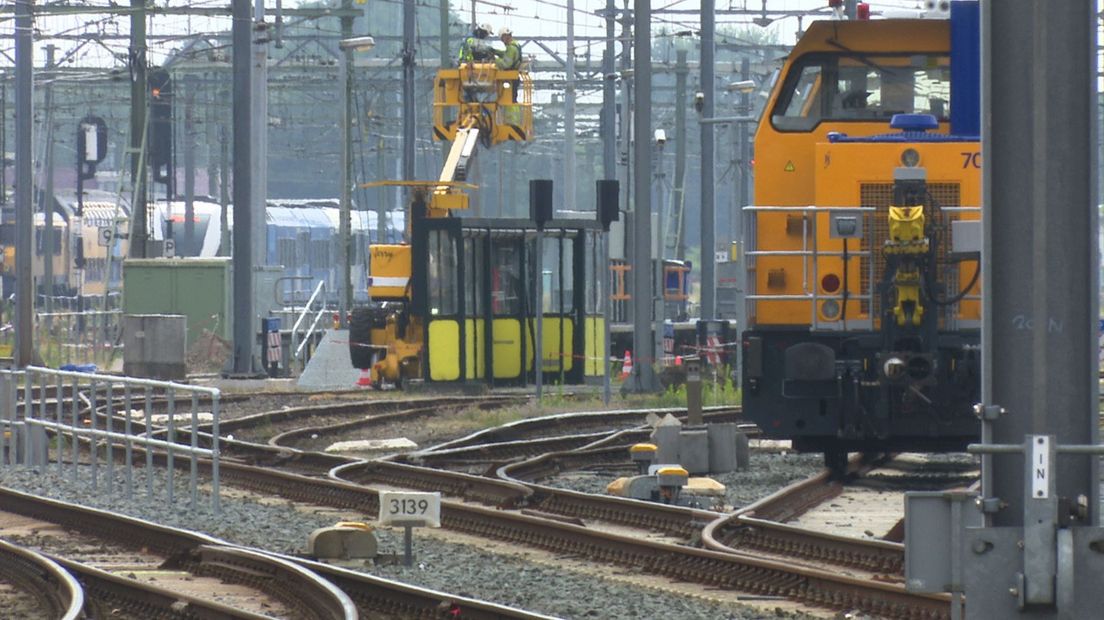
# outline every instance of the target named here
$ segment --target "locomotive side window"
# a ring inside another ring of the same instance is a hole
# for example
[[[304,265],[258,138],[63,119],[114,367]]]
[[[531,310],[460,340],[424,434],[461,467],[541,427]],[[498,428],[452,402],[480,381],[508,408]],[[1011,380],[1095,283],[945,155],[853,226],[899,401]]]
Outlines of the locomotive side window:
[[[930,113],[942,122],[948,120],[950,95],[949,62],[946,55],[924,54],[892,55],[841,54],[811,54],[801,60],[787,76],[771,117],[772,125],[779,131],[811,131],[823,121],[889,121],[895,113]]]

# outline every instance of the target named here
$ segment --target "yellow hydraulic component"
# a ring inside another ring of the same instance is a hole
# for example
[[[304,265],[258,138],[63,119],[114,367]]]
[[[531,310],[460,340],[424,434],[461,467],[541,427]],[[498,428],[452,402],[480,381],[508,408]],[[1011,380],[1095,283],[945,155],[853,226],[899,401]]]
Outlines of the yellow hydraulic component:
[[[386,350],[385,355],[371,367],[370,373],[372,381],[377,384],[384,380],[397,384],[405,378],[421,377],[419,357],[422,349],[422,323],[417,317],[411,316],[405,320],[406,326],[400,325],[404,318],[397,314],[392,314],[387,317],[385,327],[371,329],[371,342]]]
[[[499,70],[493,63],[467,63],[458,68],[438,70],[434,86],[434,139],[455,141],[457,131],[466,127],[478,127],[484,134],[488,144],[493,145],[506,141],[527,141],[532,139],[532,83],[527,70]]]
[[[630,453],[634,454],[639,453],[655,453],[658,449],[657,445],[650,443],[639,443],[631,446],[630,449]]]
[[[928,253],[929,241],[925,234],[925,219],[923,206],[908,206],[900,207],[890,205],[888,212],[889,239],[886,241],[884,250],[887,255],[916,256]],[[896,303],[893,311],[897,326],[920,326],[924,310],[920,300],[921,273],[914,259],[908,258],[906,264],[900,265],[894,275],[893,284],[896,294]]]
[[[908,206],[902,207],[890,206],[888,212],[889,238],[886,243],[885,252],[893,254],[921,254],[928,251],[929,241],[925,235],[925,220],[923,206]]]
[[[370,296],[376,300],[401,299],[406,298],[406,291],[411,275],[411,249],[410,245],[372,244],[370,248],[370,271],[371,277]]]
[[[896,274],[894,280],[894,287],[896,291],[896,304],[893,310],[897,325],[902,326],[910,325],[920,326],[923,315],[924,309],[920,301],[920,272],[915,269],[905,271],[900,269]]]
[[[333,527],[342,528],[340,527],[357,529],[365,531],[372,531],[376,528],[370,524],[365,522],[349,521],[341,521],[336,523]]]

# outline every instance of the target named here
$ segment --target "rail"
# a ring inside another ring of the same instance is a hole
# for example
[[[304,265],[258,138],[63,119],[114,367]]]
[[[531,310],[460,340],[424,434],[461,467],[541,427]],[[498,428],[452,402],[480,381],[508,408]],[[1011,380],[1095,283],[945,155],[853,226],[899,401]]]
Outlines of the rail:
[[[326,311],[325,298],[323,294],[325,290],[325,280],[321,280],[318,284],[303,308],[293,326],[291,332],[293,358],[303,364],[303,353],[306,346],[311,340],[316,328]],[[307,331],[300,342],[299,334],[304,322],[309,318],[313,312],[314,317]],[[321,299],[317,313],[313,310],[316,300]]]
[[[220,511],[219,454],[220,393],[219,389],[145,379],[65,371],[29,366],[23,371],[0,371],[0,389],[6,392],[6,398],[0,398],[0,424],[11,433],[0,433],[0,454],[7,454],[7,459],[0,458],[0,466],[37,465],[42,473],[49,465],[51,443],[45,441],[48,429],[60,440],[52,443],[58,476],[65,474],[67,450],[60,437],[71,437],[68,453],[69,478],[79,483],[82,467],[79,438],[87,438],[93,449],[89,450],[87,468],[91,489],[97,489],[100,475],[99,450],[95,448],[102,441],[106,454],[104,461],[106,489],[111,494],[116,483],[114,470],[116,445],[121,445],[124,453],[124,486],[127,499],[133,498],[135,465],[133,456],[134,444],[166,450],[167,460],[164,501],[175,502],[175,457],[180,453],[189,459],[189,495],[191,508],[195,508],[198,495],[198,457],[211,459],[211,508],[217,515]],[[145,449],[146,496],[149,501],[161,501],[153,489],[153,453]],[[190,435],[189,446],[176,443],[177,417],[186,417]],[[199,426],[201,419],[211,424],[212,434],[210,449],[199,448]],[[154,395],[165,397],[168,415],[154,417],[152,411]],[[122,394],[123,427],[120,432],[115,429],[116,394]],[[104,428],[97,429],[96,405],[102,399],[105,404]],[[155,422],[167,426],[167,441],[161,441],[153,437]],[[191,402],[183,416],[177,415],[178,393]],[[209,399],[211,412],[199,412],[200,395]],[[142,429],[136,432],[133,423],[136,417],[142,420]],[[134,407],[136,399],[144,406],[141,410]],[[89,412],[86,426],[81,414]]]
[[[84,590],[74,577],[67,571],[49,558],[35,551],[0,540],[0,574],[8,584],[12,584],[43,600],[49,606],[52,616],[61,620],[76,620],[83,617],[84,597]]]
[[[742,207],[746,219],[744,229],[752,240],[746,250],[748,281],[745,285],[746,316],[756,316],[754,305],[761,301],[810,302],[810,324],[813,329],[845,331],[853,327],[874,329],[873,311],[860,318],[848,318],[846,310],[839,319],[821,319],[818,310],[819,301],[833,300],[842,305],[849,301],[867,301],[872,309],[876,279],[876,261],[867,260],[866,275],[869,289],[854,293],[843,290],[838,293],[820,292],[819,259],[829,257],[840,258],[845,262],[855,258],[872,259],[877,255],[871,249],[877,244],[876,227],[868,218],[879,210],[874,207],[848,206],[751,206]],[[801,293],[766,294],[757,292],[757,283],[752,281],[756,260],[760,257],[801,257]],[[758,213],[791,213],[801,215],[801,250],[780,250],[758,249],[754,244]],[[847,213],[860,214],[862,218],[862,238],[858,240],[864,249],[850,250],[821,250],[818,246],[819,233],[818,214]],[[941,211],[957,216],[964,213],[980,213],[979,207],[941,207]],[[980,295],[965,295],[960,300],[980,301]],[[948,317],[954,317],[953,312],[948,312]]]

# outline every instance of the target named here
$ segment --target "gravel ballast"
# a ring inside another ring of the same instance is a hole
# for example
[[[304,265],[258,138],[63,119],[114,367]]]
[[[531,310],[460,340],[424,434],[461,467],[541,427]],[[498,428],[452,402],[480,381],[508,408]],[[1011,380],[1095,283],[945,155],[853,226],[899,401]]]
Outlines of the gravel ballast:
[[[803,617],[782,609],[752,608],[732,603],[703,600],[718,593],[700,590],[701,596],[692,596],[632,585],[606,576],[629,572],[612,566],[586,571],[560,569],[540,562],[531,562],[512,554],[497,553],[484,546],[456,543],[417,533],[414,538],[415,566],[408,568],[387,560],[364,567],[366,572],[459,595],[464,595],[564,618],[611,619],[635,618],[740,619],[779,617]],[[108,495],[101,475],[99,490],[91,489],[86,478],[74,485],[67,476],[59,476],[52,470],[39,474],[21,469],[0,469],[0,485],[31,493],[113,511],[177,527],[202,532],[238,544],[294,555],[301,554],[310,531],[337,521],[331,511],[316,515],[281,500],[261,502],[224,493],[221,516],[215,517],[210,510],[205,493],[194,511],[188,509],[186,476],[179,476],[176,505],[169,505],[162,496],[146,499],[143,470],[136,471],[135,499],[128,501],[122,495],[121,477],[113,495]],[[383,556],[402,552],[402,533],[383,529],[376,531]],[[155,472],[155,489],[164,490],[164,475]],[[780,470],[774,463],[768,467],[772,475]],[[778,603],[790,609],[792,604]]]

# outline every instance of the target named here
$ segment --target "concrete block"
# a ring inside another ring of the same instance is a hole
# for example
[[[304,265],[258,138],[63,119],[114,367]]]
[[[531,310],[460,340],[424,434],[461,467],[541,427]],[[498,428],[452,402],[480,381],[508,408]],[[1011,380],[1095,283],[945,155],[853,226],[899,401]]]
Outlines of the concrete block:
[[[681,421],[668,413],[655,427],[651,435],[652,441],[657,447],[655,462],[660,463],[679,463],[680,441],[679,437],[682,427]]]
[[[355,390],[361,372],[353,367],[349,353],[349,339],[348,330],[327,330],[315,350],[298,380],[298,387],[307,390]]]
[[[735,436],[735,452],[736,468],[742,471],[750,468],[750,446],[748,436],[742,432],[737,432]]]
[[[708,432],[705,428],[694,428],[681,431],[679,438],[679,462],[690,474],[706,474],[710,472],[710,448]]]
[[[375,558],[378,552],[378,542],[375,535],[371,530],[360,527],[339,525],[315,529],[309,536],[307,554],[320,560],[354,560]]]
[[[694,495],[725,498],[726,489],[725,485],[711,478],[705,477],[690,477],[684,489],[687,493]]]
[[[646,501],[655,501],[659,495],[659,488],[657,476],[651,475],[646,476],[636,476],[629,478],[624,492],[623,496],[628,498]]]
[[[736,440],[737,426],[732,423],[715,423],[707,425],[708,438],[709,472],[715,474],[731,472],[736,469]]]
[[[187,317],[180,315],[154,314],[128,314],[123,316],[124,353],[123,371],[125,375],[163,380],[182,380],[186,378],[187,371],[185,358],[187,335]]]
[[[606,489],[606,493],[610,495],[626,497],[626,494],[630,478],[628,477],[619,477],[607,485]]]
[[[337,442],[325,448],[325,452],[330,453],[347,453],[381,451],[400,451],[415,450],[419,447],[416,443],[406,438],[395,438],[393,439],[355,440]]]

